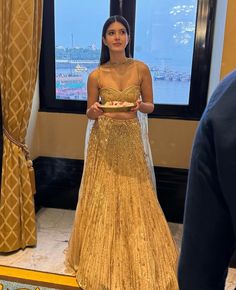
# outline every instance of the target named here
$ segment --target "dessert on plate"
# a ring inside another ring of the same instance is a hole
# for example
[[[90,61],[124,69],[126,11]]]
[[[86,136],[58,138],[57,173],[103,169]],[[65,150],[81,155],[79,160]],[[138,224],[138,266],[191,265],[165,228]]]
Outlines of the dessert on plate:
[[[99,106],[103,109],[104,112],[119,111],[128,111],[132,108],[135,107],[135,104],[130,102],[124,101],[108,101],[103,105]]]

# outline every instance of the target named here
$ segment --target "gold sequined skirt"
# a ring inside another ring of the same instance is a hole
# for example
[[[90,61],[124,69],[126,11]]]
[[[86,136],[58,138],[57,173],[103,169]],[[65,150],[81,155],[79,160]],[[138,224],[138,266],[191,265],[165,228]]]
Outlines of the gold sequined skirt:
[[[66,256],[66,266],[76,276],[79,286],[86,290],[177,290],[178,286],[176,277],[177,251],[166,221],[157,199],[145,158],[142,142],[139,122],[136,118],[128,120],[118,120],[103,116],[94,124],[89,141],[87,156],[80,189],[74,225]]]

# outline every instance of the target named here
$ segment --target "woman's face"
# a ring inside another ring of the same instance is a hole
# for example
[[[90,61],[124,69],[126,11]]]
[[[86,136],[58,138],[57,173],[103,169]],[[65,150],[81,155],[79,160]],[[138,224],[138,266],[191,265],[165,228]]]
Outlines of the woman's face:
[[[117,52],[124,51],[129,41],[129,37],[126,30],[125,26],[123,25],[119,22],[113,22],[108,28],[106,32],[105,37],[103,37],[103,41],[104,43],[109,49],[111,51]]]

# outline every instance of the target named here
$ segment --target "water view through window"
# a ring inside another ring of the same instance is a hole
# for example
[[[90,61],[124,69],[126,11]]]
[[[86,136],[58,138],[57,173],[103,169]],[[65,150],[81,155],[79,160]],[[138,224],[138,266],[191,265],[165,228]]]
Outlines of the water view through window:
[[[187,105],[189,100],[189,96],[192,62],[195,28],[197,0],[136,0],[136,9],[135,46],[134,57],[145,62],[149,67],[152,75],[154,94],[154,102],[157,104],[164,104]],[[100,9],[95,9],[93,0],[88,0],[84,2],[73,0],[55,0],[55,15],[56,87],[56,98],[66,100],[87,100],[86,84],[89,73],[98,66],[100,54],[101,40],[101,33],[104,22],[109,16],[109,7],[110,1],[106,0],[100,0],[95,3]]]
[[[189,101],[189,97],[191,74],[195,29],[197,0],[136,0],[136,8],[135,49],[134,54],[136,58],[144,61],[149,67],[151,71],[153,82],[154,99],[155,103],[162,104],[188,105]]]
[[[109,16],[110,0],[98,0],[95,5],[94,0],[79,1],[77,0],[55,0],[55,30],[56,76],[56,98],[66,100],[87,100],[87,95],[86,84],[89,73],[98,66],[100,55],[101,40],[102,28],[105,21]],[[95,8],[97,4],[98,9]]]

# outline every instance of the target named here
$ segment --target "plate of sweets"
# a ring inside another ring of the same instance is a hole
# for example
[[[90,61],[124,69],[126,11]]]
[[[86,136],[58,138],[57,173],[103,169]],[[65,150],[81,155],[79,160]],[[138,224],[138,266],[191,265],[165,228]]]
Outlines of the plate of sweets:
[[[135,107],[135,104],[130,102],[124,101],[109,101],[104,104],[105,105],[100,105],[100,108],[105,112],[126,112],[132,110],[130,109]]]

